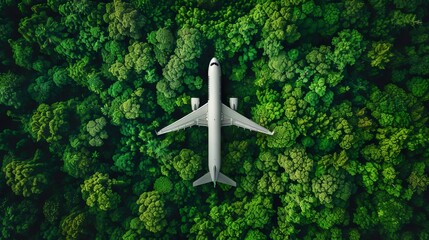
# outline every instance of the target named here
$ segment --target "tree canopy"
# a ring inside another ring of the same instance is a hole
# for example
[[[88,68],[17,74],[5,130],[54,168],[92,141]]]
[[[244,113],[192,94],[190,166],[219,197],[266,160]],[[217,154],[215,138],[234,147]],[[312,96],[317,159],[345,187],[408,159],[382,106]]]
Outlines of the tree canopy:
[[[218,0],[129,0],[51,0],[23,1],[2,0],[0,7],[0,239],[323,239],[429,239],[429,208],[427,203],[429,178],[429,0],[325,0]],[[227,105],[229,97],[239,98],[237,111],[275,133],[271,136],[232,127],[222,129],[221,172],[237,182],[237,188],[222,184],[193,187],[191,183],[208,171],[207,127],[193,128],[158,136],[156,131],[191,112],[191,97],[200,97],[202,106],[208,98],[207,66],[213,56],[217,58],[222,68],[222,101]]]

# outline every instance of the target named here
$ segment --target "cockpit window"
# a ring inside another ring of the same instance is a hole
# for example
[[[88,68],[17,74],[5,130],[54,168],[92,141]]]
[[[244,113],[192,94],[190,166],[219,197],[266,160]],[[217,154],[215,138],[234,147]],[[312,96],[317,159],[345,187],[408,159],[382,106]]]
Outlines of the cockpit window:
[[[219,64],[215,62],[214,62],[210,64],[210,66],[214,65],[219,66]]]

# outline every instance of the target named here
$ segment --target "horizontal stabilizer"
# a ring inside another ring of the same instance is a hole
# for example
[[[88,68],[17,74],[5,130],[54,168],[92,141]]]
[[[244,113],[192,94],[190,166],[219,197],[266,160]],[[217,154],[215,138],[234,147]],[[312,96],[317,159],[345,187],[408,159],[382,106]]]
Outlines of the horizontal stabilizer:
[[[205,175],[193,182],[193,185],[194,187],[197,186],[211,182],[212,182],[211,175],[210,177],[210,172],[206,173]]]
[[[219,173],[217,181],[224,184],[230,185],[236,187],[236,182],[231,179],[225,175],[220,172]]]

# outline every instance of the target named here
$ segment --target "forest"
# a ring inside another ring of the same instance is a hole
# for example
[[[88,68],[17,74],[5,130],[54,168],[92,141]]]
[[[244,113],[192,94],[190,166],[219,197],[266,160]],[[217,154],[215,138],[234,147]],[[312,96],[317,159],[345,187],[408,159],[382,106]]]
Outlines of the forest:
[[[421,0],[234,0],[102,0],[0,0],[0,239],[124,239],[244,239],[248,240],[319,239],[429,239],[429,122],[429,1]],[[239,98],[237,111],[276,133],[269,136],[235,127],[222,128],[222,172],[237,182],[237,187],[208,184],[192,188],[192,182],[207,172],[207,128],[196,127],[160,136],[154,132],[191,112],[190,97],[200,97],[203,105],[207,100],[207,68],[211,57],[217,57],[222,67],[222,100],[226,105],[230,96]]]

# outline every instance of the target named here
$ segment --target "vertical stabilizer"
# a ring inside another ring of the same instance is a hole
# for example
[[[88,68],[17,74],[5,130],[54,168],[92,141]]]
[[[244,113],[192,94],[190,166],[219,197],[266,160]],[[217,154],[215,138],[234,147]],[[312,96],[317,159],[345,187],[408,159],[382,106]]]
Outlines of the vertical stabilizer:
[[[194,187],[197,186],[208,183],[208,182],[212,182],[211,175],[210,177],[210,172],[207,173],[200,178],[193,182],[193,185]]]
[[[218,182],[229,185],[236,187],[236,182],[231,179],[225,175],[220,172],[219,173],[217,180]]]

